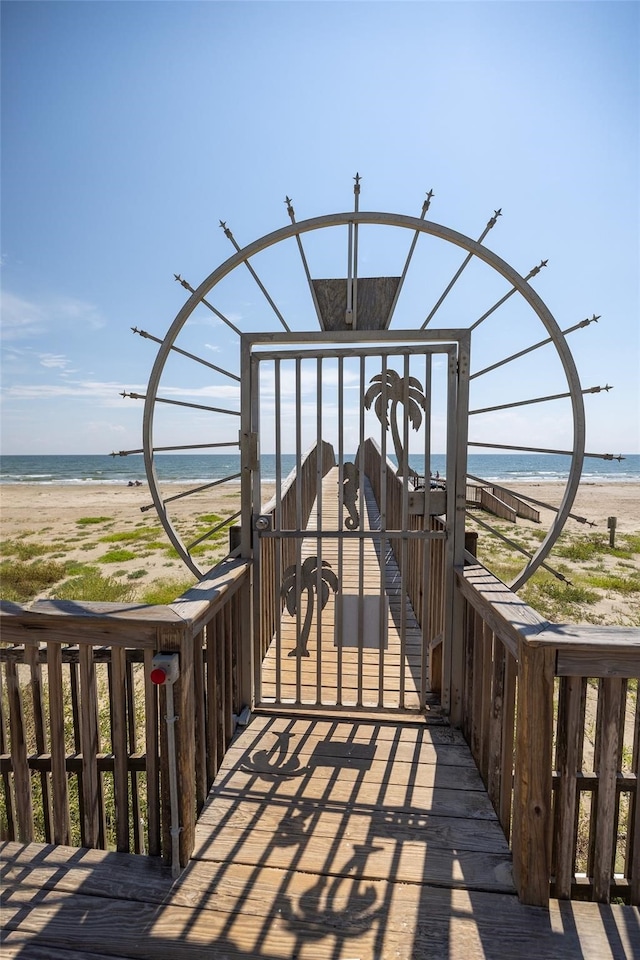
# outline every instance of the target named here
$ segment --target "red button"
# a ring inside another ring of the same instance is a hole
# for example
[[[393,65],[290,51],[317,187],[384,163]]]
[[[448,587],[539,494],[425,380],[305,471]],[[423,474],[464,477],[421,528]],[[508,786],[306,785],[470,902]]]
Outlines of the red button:
[[[161,685],[165,683],[167,675],[165,671],[162,668],[158,667],[152,670],[150,674],[150,679],[154,684]]]

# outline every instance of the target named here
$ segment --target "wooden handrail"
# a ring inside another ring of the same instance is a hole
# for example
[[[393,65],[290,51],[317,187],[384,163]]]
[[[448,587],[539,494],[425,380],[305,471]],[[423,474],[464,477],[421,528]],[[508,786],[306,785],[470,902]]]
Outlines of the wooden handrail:
[[[112,775],[115,806],[115,839],[118,850],[136,849],[167,856],[171,848],[166,729],[162,719],[166,714],[165,689],[155,687],[149,679],[154,652],[178,652],[181,672],[174,686],[176,757],[179,781],[180,863],[185,866],[193,849],[196,818],[233,734],[235,719],[244,704],[249,664],[243,627],[251,561],[226,559],[170,606],[42,600],[25,607],[4,601],[0,608],[1,640],[14,646],[0,648],[8,695],[8,725],[0,715],[0,765],[9,839],[33,840],[38,802],[47,841],[68,844],[75,841],[71,838],[69,777],[77,784],[79,840],[82,846],[106,846],[103,775]],[[142,839],[139,821],[140,795],[138,775],[145,772],[147,820],[146,841]],[[97,723],[102,688],[109,683],[110,716],[105,730]],[[137,702],[144,701],[144,748],[140,752]],[[75,752],[70,754],[65,744],[64,728],[72,724]],[[40,776],[43,785],[41,802],[31,790],[32,776]],[[47,669],[46,700],[39,671]],[[26,682],[21,664],[28,666],[30,680]],[[36,741],[30,731],[35,723]]]
[[[545,906],[551,891],[560,899],[585,894],[607,903],[613,894],[637,905],[640,901],[640,835],[632,824],[640,824],[640,795],[637,789],[640,748],[634,743],[631,775],[620,774],[624,743],[624,721],[627,710],[635,709],[635,726],[640,723],[640,702],[636,685],[630,699],[626,680],[640,678],[640,631],[634,628],[549,623],[478,562],[456,570],[457,586],[466,602],[466,688],[463,728],[507,836],[511,836],[515,882],[522,901]],[[595,682],[598,689],[598,707],[595,717],[593,776],[583,775],[586,686]],[[576,826],[581,795],[590,795],[589,818],[590,851],[581,877],[576,874]],[[619,824],[621,797],[627,797],[623,843],[625,850],[622,880],[615,877],[613,866],[621,828]]]

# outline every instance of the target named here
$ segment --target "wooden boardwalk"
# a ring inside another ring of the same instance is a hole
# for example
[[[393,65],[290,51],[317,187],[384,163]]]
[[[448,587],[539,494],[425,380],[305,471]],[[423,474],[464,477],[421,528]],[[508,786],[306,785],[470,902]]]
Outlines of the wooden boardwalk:
[[[262,700],[313,705],[419,710],[421,706],[436,706],[438,701],[427,691],[427,651],[423,649],[422,632],[402,585],[402,578],[389,541],[375,534],[380,522],[380,514],[369,480],[363,477],[364,508],[358,502],[360,530],[374,534],[364,540],[308,537],[301,540],[300,561],[315,555],[336,574],[340,586],[338,596],[331,595],[322,612],[315,603],[308,644],[308,657],[293,658],[300,618],[283,613],[280,632],[268,650],[262,669]],[[338,469],[334,468],[324,477],[320,512],[316,500],[306,528],[336,531],[344,530],[344,518],[338,518]],[[358,637],[358,604],[362,604],[362,637]],[[342,608],[343,620],[338,619]]]
[[[39,845],[3,845],[3,960],[103,960],[108,957],[178,960],[185,958],[297,960],[506,960],[601,960],[640,957],[640,918],[635,908],[552,902],[550,911],[521,905],[513,892],[508,848],[465,745],[458,733],[442,725],[256,716],[229,749],[198,824],[194,858],[176,882],[155,859],[122,854]]]
[[[2,960],[106,960],[114,957],[145,960],[379,960],[631,960],[640,957],[640,916],[635,908],[553,901],[549,910],[522,906],[514,892],[509,848],[462,735],[438,718],[375,713],[382,664],[386,706],[416,707],[424,665],[417,626],[399,591],[397,567],[389,560],[383,575],[389,598],[388,644],[381,659],[379,646],[341,649],[334,642],[335,605],[328,606],[312,629],[308,658],[302,658],[299,679],[288,653],[295,641],[289,618],[280,635],[281,694],[296,698],[296,684],[315,706],[313,712],[287,712],[286,705],[256,714],[231,744],[197,824],[194,857],[176,881],[157,859],[60,846],[3,844]],[[365,550],[366,594],[380,589],[380,563],[372,540]],[[349,574],[360,561],[356,541],[346,541],[341,562],[329,545],[323,555]],[[275,643],[266,660],[265,687],[272,695],[276,692]],[[345,707],[340,715],[324,716],[315,699],[319,688],[327,705]],[[359,689],[369,714],[347,716]],[[325,483],[324,512],[336,497],[331,474]],[[398,621],[407,626],[408,643],[399,647]]]

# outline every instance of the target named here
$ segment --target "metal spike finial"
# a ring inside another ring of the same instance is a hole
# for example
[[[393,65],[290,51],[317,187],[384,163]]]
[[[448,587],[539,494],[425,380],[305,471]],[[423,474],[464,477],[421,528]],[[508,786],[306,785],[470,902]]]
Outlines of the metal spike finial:
[[[496,209],[498,210],[494,210],[494,214],[492,218],[491,217],[487,224],[487,229],[491,229],[496,224],[497,220],[502,214],[501,208]]]
[[[178,274],[174,274],[174,279],[182,285],[186,289],[193,293],[193,289],[189,283]]]
[[[233,235],[231,229],[227,227],[226,222],[221,220],[219,222],[220,227],[224,230],[225,235],[228,239],[233,240]]]
[[[585,327],[589,325],[594,322],[597,322],[601,317],[601,315],[596,315],[594,314],[591,318],[587,318],[577,325],[579,327]]]
[[[292,222],[295,222],[295,212],[292,206],[292,199],[287,195],[284,201],[287,206],[287,212]]]
[[[424,218],[430,207],[431,199],[435,194],[431,189],[427,192],[425,201],[423,203],[421,214],[421,218]]]
[[[358,172],[357,172],[354,178],[353,178],[355,182],[354,187],[354,193],[359,194],[360,192],[360,182],[362,178],[360,176]]]
[[[534,267],[525,278],[525,281],[527,281],[538,274],[543,268],[547,266],[548,262],[548,258],[547,260],[541,260],[540,264]]]

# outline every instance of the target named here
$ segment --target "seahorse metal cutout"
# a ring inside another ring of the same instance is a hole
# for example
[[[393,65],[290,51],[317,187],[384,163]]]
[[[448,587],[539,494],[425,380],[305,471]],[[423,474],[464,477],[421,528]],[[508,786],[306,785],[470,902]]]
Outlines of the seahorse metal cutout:
[[[354,530],[358,528],[360,523],[360,517],[356,505],[359,489],[359,471],[355,463],[349,462],[345,462],[343,468],[343,503],[350,515],[344,521],[348,530]]]

